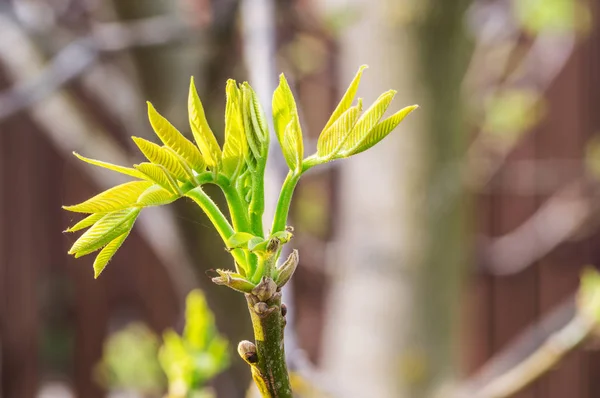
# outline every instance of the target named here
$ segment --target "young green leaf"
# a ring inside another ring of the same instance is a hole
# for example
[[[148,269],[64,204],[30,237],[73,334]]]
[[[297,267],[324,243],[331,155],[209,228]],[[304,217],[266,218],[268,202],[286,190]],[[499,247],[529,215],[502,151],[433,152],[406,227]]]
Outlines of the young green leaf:
[[[391,131],[395,129],[401,121],[413,111],[418,108],[418,105],[413,105],[404,108],[388,118],[378,123],[368,134],[361,143],[349,152],[343,154],[343,156],[348,156],[360,153],[370,148],[379,142],[388,135]]]
[[[111,212],[105,215],[81,236],[73,245],[69,251],[69,254],[74,254],[77,258],[90,253],[103,247],[118,237],[131,229],[135,220],[139,214],[140,210],[139,207]]]
[[[223,172],[230,178],[235,178],[240,174],[245,164],[245,158],[247,150],[247,144],[244,132],[244,127],[241,107],[242,103],[241,93],[234,80],[228,79],[226,87],[226,93],[227,97],[225,115],[225,142],[223,148]]]
[[[352,153],[353,150],[360,147],[361,143],[365,140],[372,129],[374,128],[386,111],[397,92],[395,90],[391,90],[381,95],[361,116],[356,123],[356,124],[341,146],[340,151],[342,158],[344,153]]]
[[[185,159],[198,173],[205,172],[206,164],[200,152],[196,146],[179,132],[169,121],[159,114],[150,102],[147,102],[148,106],[148,116],[153,129],[162,142],[167,146],[172,149]]]
[[[267,242],[268,241],[260,237],[254,237],[248,240],[247,244],[248,246],[248,250],[252,251],[259,250],[263,250],[266,246]]]
[[[325,126],[323,132],[329,128],[343,114],[349,109],[356,95],[358,88],[363,72],[368,66],[363,64],[358,71],[338,105],[332,114],[329,120]]]
[[[198,290],[194,290],[188,294],[186,301],[186,324],[184,329],[183,336],[187,341],[192,349],[201,350],[205,350],[209,339],[211,339],[215,333],[214,316],[208,307],[204,295]]]
[[[269,137],[268,130],[263,110],[254,91],[248,83],[244,82],[241,86],[242,96],[242,114],[246,138],[250,150],[246,159],[248,166],[254,170],[257,166],[264,167],[267,158],[269,143]],[[259,165],[253,165],[255,159]]]
[[[190,176],[185,170],[178,157],[169,150],[149,141],[139,137],[131,137],[141,151],[150,162],[161,165],[175,177],[181,181],[188,181]]]
[[[323,161],[328,161],[334,158],[346,137],[351,131],[355,125],[361,110],[362,110],[362,102],[359,98],[358,104],[350,108],[339,117],[331,126],[321,133],[318,139],[317,146],[317,153],[318,157],[323,159]]]
[[[288,83],[283,74],[281,74],[279,85],[273,95],[272,105],[273,111],[273,118],[277,137],[281,146],[284,157],[290,169],[294,171],[298,171],[302,168],[303,150],[303,142],[296,103]]]
[[[86,228],[92,225],[100,219],[106,214],[104,213],[95,213],[86,217],[77,223],[73,226],[66,229],[64,232],[75,232]]]
[[[160,186],[156,185],[149,188],[143,193],[142,193],[138,199],[137,205],[144,207],[153,206],[157,206],[171,203],[181,197],[177,194],[175,194],[170,191],[163,188]]]
[[[228,248],[240,248],[246,246],[247,242],[251,239],[255,237],[254,235],[249,233],[243,232],[236,232],[227,240],[226,244]]]
[[[97,279],[113,256],[123,243],[129,234],[129,230],[123,234],[119,236],[106,245],[99,253],[95,259],[93,264],[94,274],[94,278]]]
[[[123,174],[133,177],[141,179],[145,179],[148,178],[141,173],[134,169],[127,167],[120,166],[109,163],[84,157],[73,151],[74,156],[83,161],[90,164],[104,168]]]
[[[131,207],[136,203],[139,196],[148,188],[154,184],[150,181],[133,181],[116,186],[101,193],[79,204],[70,206],[62,206],[65,210],[84,213],[99,213],[125,209]]]
[[[221,165],[221,152],[219,146],[215,137],[207,122],[202,104],[199,97],[192,77],[190,82],[190,86],[188,102],[189,120],[191,129],[197,144],[209,167],[215,169],[219,169]]]
[[[146,162],[133,166],[138,170],[146,175],[150,179],[154,182],[172,193],[178,193],[179,187],[175,180],[163,166],[151,163]]]
[[[261,141],[263,145],[263,147],[268,148],[269,141],[269,137],[268,126],[261,104],[256,93],[248,83],[245,83],[249,89],[251,93],[251,113],[252,122],[256,132],[258,133]],[[266,150],[265,152],[265,158],[266,156]]]
[[[263,145],[264,143],[261,136],[261,132],[256,130],[252,120],[252,115],[254,107],[253,102],[253,91],[247,82],[244,82],[241,87],[242,97],[242,113],[245,133],[248,146],[250,150],[247,157],[247,162],[250,167],[253,167],[253,163],[248,160],[255,159],[261,159],[263,154]]]

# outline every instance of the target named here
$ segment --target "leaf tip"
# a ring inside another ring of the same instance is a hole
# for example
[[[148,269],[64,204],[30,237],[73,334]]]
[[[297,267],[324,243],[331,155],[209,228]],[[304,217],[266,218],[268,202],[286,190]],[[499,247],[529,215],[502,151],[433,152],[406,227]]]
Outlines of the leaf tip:
[[[417,104],[413,104],[415,105],[407,106],[405,109],[407,110],[407,114],[412,112],[416,110],[421,107]]]
[[[197,91],[195,84],[195,80],[193,76],[191,76],[190,79],[190,95],[193,95],[198,96]]]

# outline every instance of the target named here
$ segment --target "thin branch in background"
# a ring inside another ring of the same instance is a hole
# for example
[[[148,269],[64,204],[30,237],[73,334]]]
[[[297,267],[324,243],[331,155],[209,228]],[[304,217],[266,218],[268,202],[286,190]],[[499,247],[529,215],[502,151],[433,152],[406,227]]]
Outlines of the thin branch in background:
[[[512,231],[502,236],[483,243],[481,264],[486,271],[498,275],[514,274],[522,271],[546,255],[578,232],[581,228],[598,210],[595,198],[584,198],[582,192],[586,184],[584,178],[569,184],[549,198],[529,219]]]
[[[524,388],[552,369],[556,364],[593,334],[597,326],[593,319],[579,312],[577,308],[575,296],[571,296],[547,315],[537,324],[529,328],[513,343],[499,354],[488,361],[477,374],[463,383],[452,392],[441,392],[440,397],[463,398],[506,398],[511,396]]]
[[[119,51],[135,47],[159,45],[189,37],[189,29],[177,18],[170,16],[160,16],[126,23],[106,23],[94,25],[92,34],[78,39],[65,47],[37,72],[5,92],[0,93],[0,120],[1,120],[29,107],[50,95],[64,85],[78,77],[98,61],[99,56],[104,52]],[[11,45],[9,37],[0,37],[0,45],[7,46]],[[2,19],[14,26],[19,26],[6,15],[2,15]],[[15,53],[22,50],[14,46],[9,49]]]
[[[131,164],[132,162],[108,134],[83,115],[73,99],[63,91],[58,89],[42,101],[34,102],[29,107],[29,112],[33,120],[40,126],[40,130],[66,159],[71,157],[71,151],[76,150],[91,157],[103,159],[119,164]],[[163,208],[157,208],[146,216],[140,217],[138,231],[142,238],[146,240],[166,269],[173,283],[179,299],[183,302],[188,292],[197,285],[190,259],[186,256],[177,227],[171,212]],[[0,15],[0,63],[10,79],[17,82],[30,81],[44,70],[44,61],[31,40],[19,25],[4,15]],[[106,189],[123,182],[117,174],[104,171],[98,168],[88,167],[81,162],[77,162],[82,168],[100,188]]]

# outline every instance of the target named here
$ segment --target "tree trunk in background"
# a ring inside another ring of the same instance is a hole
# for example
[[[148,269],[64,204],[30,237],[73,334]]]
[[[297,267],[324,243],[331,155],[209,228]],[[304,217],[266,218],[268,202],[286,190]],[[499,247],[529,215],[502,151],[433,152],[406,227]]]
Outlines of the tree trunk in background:
[[[392,87],[398,91],[392,110],[415,103],[422,105],[384,143],[352,159],[340,162],[341,173],[338,247],[324,345],[323,365],[331,383],[343,397],[428,397],[444,383],[452,381],[456,369],[458,309],[466,257],[466,236],[458,162],[463,152],[466,136],[461,117],[460,86],[468,48],[463,30],[464,1],[328,0],[324,5],[324,12],[355,11],[359,19],[340,33],[340,87],[346,87],[360,64],[369,64],[359,94],[368,106],[380,93]]]

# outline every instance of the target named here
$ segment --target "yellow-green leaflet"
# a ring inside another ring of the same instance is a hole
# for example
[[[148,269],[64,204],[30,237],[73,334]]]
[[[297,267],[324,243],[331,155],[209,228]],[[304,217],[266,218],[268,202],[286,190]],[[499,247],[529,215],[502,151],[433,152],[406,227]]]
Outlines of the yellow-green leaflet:
[[[77,223],[73,226],[66,229],[64,232],[75,232],[88,227],[92,225],[106,214],[104,213],[95,213],[86,217]]]
[[[230,79],[227,82],[226,91],[227,97],[225,115],[225,142],[223,148],[223,172],[230,178],[237,176],[241,171],[245,163],[245,158],[247,150],[247,144],[244,132],[244,128],[241,109],[242,103],[241,93],[234,80]]]
[[[221,164],[221,153],[220,148],[214,135],[207,122],[203,107],[195,87],[193,77],[191,77],[188,102],[189,120],[191,129],[197,144],[209,167],[219,169]]]
[[[115,186],[79,204],[70,206],[63,206],[63,208],[69,211],[85,213],[92,213],[107,212],[124,209],[130,207],[136,203],[140,194],[154,184],[150,181],[134,181]]]
[[[98,278],[108,263],[123,243],[129,234],[130,230],[119,236],[106,245],[99,253],[95,259],[93,264],[94,274],[94,279]]]
[[[141,179],[145,179],[147,177],[132,168],[115,165],[110,163],[88,158],[85,157],[75,152],[72,153],[79,159],[87,163],[104,168],[123,174],[133,177]]]
[[[396,93],[396,90],[390,90],[379,97],[359,118],[351,132],[345,139],[340,149],[340,155],[344,157],[344,153],[350,153],[362,143],[364,139],[366,139],[369,133],[380,120],[388,108]]]
[[[290,169],[300,171],[303,157],[303,142],[296,103],[288,83],[283,74],[281,74],[279,85],[273,95],[272,103],[274,124],[277,137],[281,146],[284,157]]]
[[[418,108],[418,105],[412,105],[402,109],[388,118],[380,122],[374,127],[360,144],[349,153],[344,153],[343,156],[348,156],[360,153],[370,148],[379,142],[395,129],[402,120],[413,111]]]
[[[106,245],[111,241],[123,234],[131,228],[140,211],[139,207],[130,209],[115,211],[105,215],[89,229],[74,243],[68,254],[75,254],[75,257],[80,257],[97,250]]]
[[[150,102],[147,102],[148,106],[148,113],[149,119],[154,131],[164,144],[171,148],[186,160],[191,165],[193,169],[200,173],[204,171],[206,167],[205,161],[197,147],[180,133],[169,121],[159,114]]]
[[[151,163],[145,162],[140,164],[133,166],[138,170],[145,174],[153,181],[158,184],[165,189],[173,193],[177,193],[179,188],[178,184],[172,176],[168,172],[163,166]]]
[[[349,109],[356,95],[358,88],[363,72],[368,66],[363,64],[358,71],[344,95],[325,126],[323,132],[329,128],[339,117]]]
[[[131,137],[141,151],[150,162],[161,165],[175,177],[180,180],[185,182],[190,178],[181,164],[179,158],[174,154],[169,151],[169,150],[149,141],[139,137]]]
[[[304,154],[303,151],[303,146],[301,129],[298,117],[292,117],[292,119],[287,126],[283,136],[283,141],[281,144],[284,156],[289,167],[298,173],[302,170],[302,162]]]
[[[346,136],[350,133],[357,120],[362,107],[362,102],[359,98],[358,104],[352,107],[342,114],[334,124],[320,134],[317,144],[317,155],[326,161],[331,160],[337,153]]]
[[[175,194],[157,185],[149,188],[139,197],[137,204],[143,207],[153,206],[157,206],[171,203],[180,197],[178,194]]]

